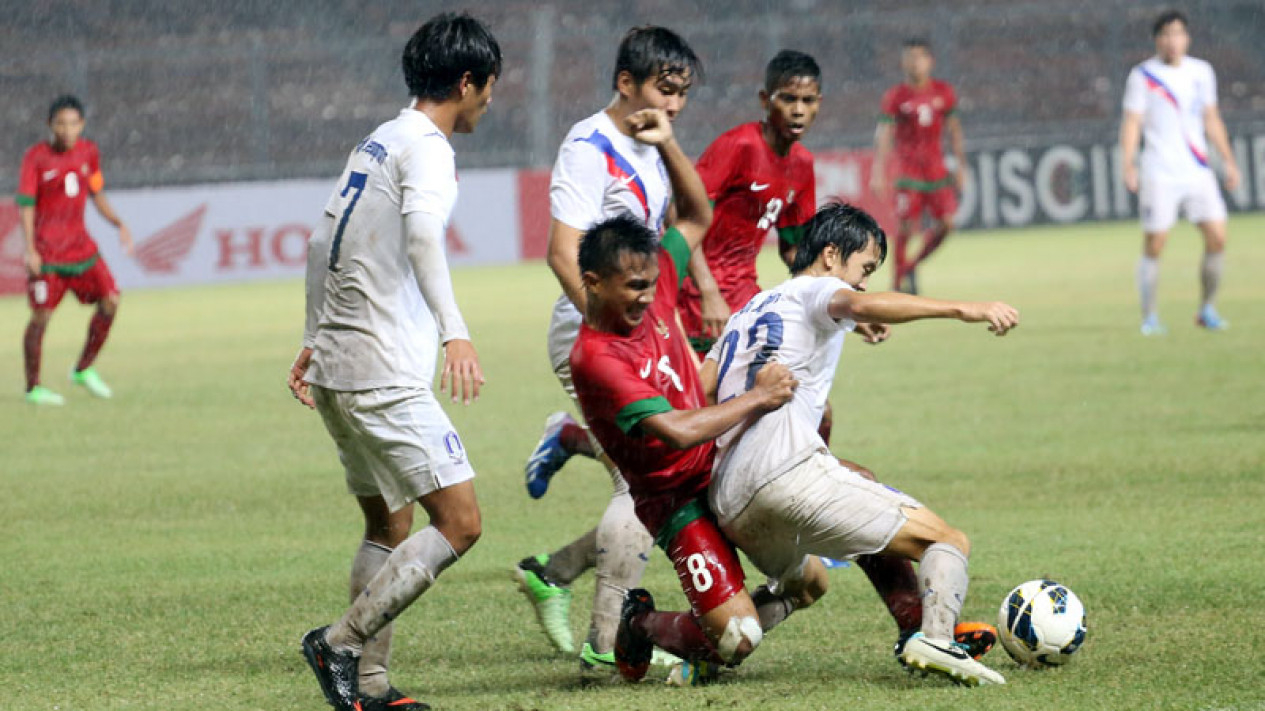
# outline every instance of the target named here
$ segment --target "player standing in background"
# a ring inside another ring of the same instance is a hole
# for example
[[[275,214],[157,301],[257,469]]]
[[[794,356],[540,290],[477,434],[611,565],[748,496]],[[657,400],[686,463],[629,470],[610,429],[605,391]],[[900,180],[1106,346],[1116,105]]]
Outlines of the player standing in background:
[[[107,338],[119,306],[119,292],[112,275],[84,224],[86,201],[89,194],[100,215],[119,230],[119,239],[126,253],[132,254],[131,233],[106,200],[97,144],[81,137],[85,124],[84,108],[78,99],[70,95],[58,97],[50,106],[48,117],[51,139],[32,146],[23,157],[16,200],[25,241],[25,263],[28,274],[28,299],[32,314],[24,335],[24,355],[27,402],[39,405],[63,405],[65,398],[40,384],[43,337],[52,314],[68,289],[83,303],[96,305],[83,350],[70,378],[97,397],[109,398],[112,392],[92,366]]]
[[[367,530],[353,561],[350,584],[353,603],[338,622],[306,633],[301,648],[329,703],[340,711],[430,708],[391,687],[387,678],[392,623],[481,536],[480,512],[472,480],[474,475],[461,440],[432,392],[436,352],[442,342],[445,360],[440,386],[470,404],[483,382],[478,358],[454,297],[444,249],[446,229],[459,191],[450,134],[473,132],[488,108],[502,65],[500,46],[486,27],[470,15],[446,13],[431,19],[412,36],[403,53],[403,70],[413,103],[356,145],[310,241],[306,283],[307,315],[302,346],[287,383],[298,400],[319,411],[344,465],[349,492],[357,497]],[[409,536],[414,501],[426,511],[430,525]]]
[[[631,29],[620,42],[611,84],[615,94],[607,107],[574,125],[560,146],[550,185],[551,216],[548,263],[564,292],[555,303],[548,334],[548,352],[553,370],[570,397],[575,397],[570,364],[571,349],[580,330],[587,297],[577,259],[583,232],[605,219],[627,213],[659,235],[669,223],[702,234],[710,223],[712,212],[704,192],[690,193],[666,169],[660,148],[637,139],[635,118],[649,111],[660,112],[671,122],[687,104],[688,92],[701,73],[701,63],[686,41],[667,28],[648,26]],[[575,653],[569,623],[570,583],[588,568],[595,565],[597,580],[588,638],[580,651],[582,668],[615,671],[613,650],[621,603],[627,589],[639,582],[653,541],[635,514],[627,483],[589,434],[566,413],[554,413],[526,467],[527,491],[536,498],[544,494],[551,478],[573,453],[600,457],[610,473],[614,489],[612,498],[597,527],[553,553],[525,558],[514,569],[522,589],[532,603],[551,643],[562,652]],[[692,165],[687,172],[697,182]]]
[[[1236,190],[1241,176],[1218,109],[1215,72],[1208,62],[1186,55],[1190,41],[1187,17],[1176,10],[1162,13],[1152,26],[1157,55],[1133,67],[1127,79],[1120,136],[1125,185],[1138,195],[1144,242],[1137,274],[1143,320],[1140,331],[1145,335],[1164,334],[1156,306],[1160,256],[1180,210],[1201,231],[1206,246],[1201,266],[1202,302],[1195,322],[1208,330],[1221,330],[1228,326],[1213,306],[1223,271],[1227,212],[1215,175],[1207,161],[1207,143],[1211,142],[1223,160],[1225,189]],[[1141,137],[1146,138],[1141,157],[1141,173],[1135,162]]]
[[[694,350],[704,355],[722,331],[731,313],[743,307],[759,290],[756,260],[770,230],[777,229],[782,253],[791,248],[816,207],[813,155],[799,142],[812,126],[821,104],[821,70],[811,55],[784,49],[768,63],[759,99],[766,114],[765,120],[743,124],[720,135],[702,154],[696,166],[714,206],[714,219],[701,248],[691,256],[690,278],[686,279],[681,296],[681,318]]]
[[[894,253],[895,260],[894,289],[917,294],[915,269],[940,246],[954,227],[953,219],[957,209],[957,194],[964,188],[966,164],[961,124],[956,112],[957,100],[953,87],[946,82],[932,78],[934,59],[929,43],[922,39],[909,39],[904,42],[900,59],[906,81],[889,89],[882,98],[880,119],[876,132],[876,151],[871,173],[871,190],[881,198],[888,194],[887,163],[895,143],[897,166],[895,183],[898,226],[895,236]],[[908,256],[910,237],[920,229],[924,210],[930,213],[931,225],[924,233],[920,250],[913,259]],[[945,164],[942,147],[942,128],[947,128],[956,165],[951,176]]]

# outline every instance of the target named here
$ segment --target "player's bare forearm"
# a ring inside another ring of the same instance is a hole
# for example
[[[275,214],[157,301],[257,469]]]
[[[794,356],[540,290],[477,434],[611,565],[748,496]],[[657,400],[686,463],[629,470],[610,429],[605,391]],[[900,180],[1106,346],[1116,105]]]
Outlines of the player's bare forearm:
[[[117,228],[121,228],[123,223],[116,213],[107,199],[104,192],[97,192],[92,194],[92,199],[96,208],[103,218],[113,226]]]
[[[1226,187],[1230,190],[1236,189],[1239,182],[1239,169],[1228,138],[1228,132],[1216,106],[1206,108],[1205,115],[1205,132],[1209,140],[1222,158],[1226,176]]]
[[[833,297],[828,308],[831,318],[846,319],[864,323],[896,324],[925,319],[950,318],[970,323],[979,322],[988,322],[992,331],[1001,335],[1018,325],[1018,311],[1001,302],[969,302],[940,300],[893,292],[861,293],[842,288]]]
[[[892,147],[892,124],[881,121],[876,128],[875,135],[875,149],[874,158],[871,168],[871,189],[876,192],[881,193],[886,190],[886,169]]]
[[[700,308],[704,335],[710,337],[718,337],[730,315],[729,308],[710,269],[703,249],[696,249],[691,254],[688,270],[700,292]]]
[[[657,146],[665,165],[672,188],[676,212],[676,219],[674,224],[686,239],[692,253],[698,249],[712,221],[712,207],[708,198],[705,185],[693,164],[674,137]]]
[[[581,313],[585,312],[586,302],[578,261],[579,244],[583,232],[556,220],[551,220],[548,242],[547,262],[566,295]]]
[[[699,370],[700,381],[709,404],[715,404],[718,386],[718,362],[707,357],[702,363]]]
[[[1120,130],[1121,163],[1124,182],[1127,189],[1135,193],[1138,189],[1138,169],[1136,163],[1136,159],[1141,137],[1141,116],[1135,113],[1126,111],[1123,117]]]
[[[34,228],[35,212],[34,206],[28,205],[23,205],[18,207],[20,221],[27,251],[35,251],[35,232]]]
[[[759,371],[754,388],[720,404],[692,410],[673,410],[648,417],[639,424],[643,430],[676,449],[687,449],[712,440],[751,417],[780,407],[792,398],[798,383],[785,366],[771,362]]]
[[[956,175],[958,176],[959,190],[963,186],[961,185],[967,166],[964,145],[964,135],[960,120],[956,115],[950,117],[947,122],[947,126],[949,130],[950,144],[951,150],[956,162]]]

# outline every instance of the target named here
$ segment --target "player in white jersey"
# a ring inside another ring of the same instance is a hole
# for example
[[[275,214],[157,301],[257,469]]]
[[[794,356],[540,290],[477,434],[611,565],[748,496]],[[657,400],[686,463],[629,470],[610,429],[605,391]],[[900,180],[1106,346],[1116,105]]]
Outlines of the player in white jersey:
[[[355,147],[310,241],[307,274],[307,315],[302,348],[288,380],[294,396],[320,413],[344,466],[348,491],[357,498],[365,520],[365,536],[351,567],[352,605],[337,622],[304,635],[302,649],[329,703],[339,710],[429,709],[390,686],[387,677],[392,622],[480,537],[481,526],[472,470],[460,438],[432,392],[436,353],[442,342],[445,360],[440,386],[470,404],[483,382],[478,359],[454,297],[444,251],[445,234],[458,192],[451,133],[472,133],[488,106],[501,66],[500,46],[484,25],[468,15],[448,13],[429,20],[409,40],[403,55],[404,75],[414,101],[395,118],[381,125]],[[430,525],[409,536],[414,501],[426,511]]]
[[[1018,324],[1018,313],[1006,304],[944,301],[897,293],[864,293],[868,278],[886,256],[886,237],[872,217],[852,206],[835,203],[824,206],[807,224],[792,267],[792,280],[759,294],[729,320],[724,334],[704,361],[702,379],[720,402],[747,391],[761,367],[773,360],[787,367],[800,383],[791,402],[721,436],[708,500],[725,534],[771,579],[769,590],[783,598],[789,609],[806,606],[826,591],[825,572],[816,556],[843,559],[879,552],[918,560],[923,609],[921,633],[906,639],[898,657],[908,666],[940,673],[967,684],[1004,683],[1003,677],[976,661],[952,640],[967,587],[968,538],[914,499],[846,467],[830,453],[817,431],[842,343],[837,336],[861,323],[892,324],[931,318],[954,318],[966,322],[985,322],[1000,336]],[[771,626],[762,614],[762,627]]]
[[[547,338],[550,364],[566,392],[575,399],[568,357],[579,332],[585,298],[578,262],[580,237],[592,226],[615,215],[630,214],[659,234],[670,222],[685,230],[698,227],[705,231],[711,220],[711,209],[705,191],[670,180],[657,146],[634,139],[633,130],[649,111],[662,111],[672,121],[685,106],[691,86],[701,73],[701,63],[684,39],[667,28],[648,26],[631,29],[620,42],[611,86],[616,93],[607,107],[574,125],[562,143],[553,170],[550,191],[551,215],[548,263],[564,291],[554,306]],[[554,413],[526,468],[528,492],[536,499],[545,493],[551,476],[575,453],[601,458],[611,475],[615,493],[596,528],[551,554],[524,558],[514,572],[554,647],[566,653],[576,652],[569,625],[570,583],[590,566],[596,566],[597,582],[588,637],[580,651],[582,668],[615,672],[613,649],[624,592],[639,582],[653,541],[635,514],[629,487],[586,429],[565,413]]]
[[[1160,256],[1180,210],[1201,231],[1206,246],[1201,266],[1202,300],[1196,323],[1212,331],[1227,327],[1213,305],[1222,275],[1226,234],[1226,206],[1207,156],[1210,141],[1222,159],[1225,188],[1234,191],[1241,177],[1218,109],[1215,72],[1208,62],[1186,55],[1190,40],[1186,16],[1176,10],[1162,13],[1152,27],[1157,55],[1133,67],[1127,79],[1120,136],[1125,186],[1137,194],[1145,243],[1137,274],[1143,318],[1141,329],[1145,336],[1165,333],[1155,308]],[[1135,161],[1140,139],[1144,140],[1140,171]]]

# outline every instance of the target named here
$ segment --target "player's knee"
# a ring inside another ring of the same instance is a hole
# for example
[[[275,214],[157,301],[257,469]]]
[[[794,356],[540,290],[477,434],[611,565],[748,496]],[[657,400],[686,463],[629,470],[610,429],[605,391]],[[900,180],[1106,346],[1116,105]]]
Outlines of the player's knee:
[[[943,235],[947,235],[955,229],[955,223],[951,217],[940,220],[940,230]]]
[[[447,511],[441,516],[433,517],[431,522],[444,536],[455,551],[460,555],[471,548],[477,542],[481,535],[481,515],[476,505],[455,511]]]
[[[112,316],[117,312],[120,301],[120,295],[116,293],[107,296],[100,301],[98,305],[99,309],[107,316]]]
[[[32,310],[30,321],[34,325],[42,327],[47,326],[51,319],[52,311],[51,309],[41,309]]]
[[[946,531],[940,536],[937,542],[951,545],[961,551],[963,555],[969,556],[970,552],[970,541],[967,535],[963,532],[949,526]]]
[[[729,619],[717,643],[717,651],[720,657],[728,664],[738,664],[753,652],[762,640],[763,632],[757,618],[753,616],[734,617]]]

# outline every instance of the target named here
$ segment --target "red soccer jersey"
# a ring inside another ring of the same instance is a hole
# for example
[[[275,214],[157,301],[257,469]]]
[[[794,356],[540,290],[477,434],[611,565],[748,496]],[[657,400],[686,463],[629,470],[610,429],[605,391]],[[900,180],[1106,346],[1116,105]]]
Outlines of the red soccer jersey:
[[[688,345],[675,320],[680,278],[688,262],[689,250],[675,231],[667,233],[659,253],[660,273],[653,302],[639,325],[630,335],[622,336],[582,326],[570,356],[572,377],[586,422],[629,484],[638,516],[652,534],[657,534],[668,517],[707,490],[716,447],[711,442],[681,451],[640,430],[639,425],[646,417],[674,410],[698,409],[708,404]]]
[[[816,208],[813,154],[796,141],[786,157],[778,156],[763,138],[761,121],[738,126],[722,134],[709,146],[698,161],[697,169],[714,204],[714,217],[702,246],[709,267],[731,310],[740,310],[758,291],[756,258],[771,229],[801,226],[811,218]],[[684,310],[698,311],[700,292],[692,279],[687,279],[683,291]],[[686,316],[687,330],[696,328]],[[690,337],[702,335],[691,332]]]
[[[950,185],[942,151],[942,130],[945,119],[956,111],[956,97],[952,85],[933,78],[925,87],[915,88],[906,83],[897,84],[885,93],[881,106],[881,121],[895,123],[894,137],[897,161],[896,187],[927,191]]]
[[[24,156],[20,173],[17,199],[18,205],[35,207],[35,235],[36,249],[46,264],[71,264],[88,259],[97,253],[97,247],[85,228],[84,215],[87,196],[103,189],[104,180],[100,171],[98,149],[92,141],[80,138],[72,149],[60,152],[47,142],[42,142],[31,147]]]

